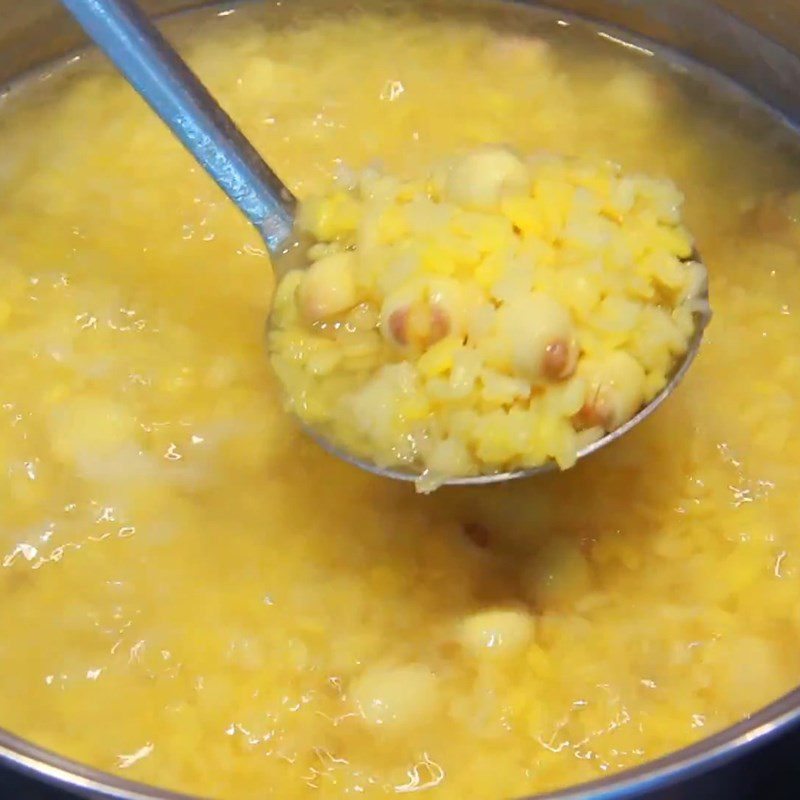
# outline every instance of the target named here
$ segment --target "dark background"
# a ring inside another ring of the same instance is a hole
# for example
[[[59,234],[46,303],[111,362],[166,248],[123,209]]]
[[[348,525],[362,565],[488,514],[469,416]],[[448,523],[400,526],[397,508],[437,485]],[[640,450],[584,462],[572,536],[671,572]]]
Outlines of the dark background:
[[[673,789],[658,795],[658,800],[800,800],[800,730],[796,730],[759,749],[740,760],[736,769],[721,768],[701,786],[694,785],[686,789]],[[43,786],[0,767],[0,800],[76,800],[72,794]]]

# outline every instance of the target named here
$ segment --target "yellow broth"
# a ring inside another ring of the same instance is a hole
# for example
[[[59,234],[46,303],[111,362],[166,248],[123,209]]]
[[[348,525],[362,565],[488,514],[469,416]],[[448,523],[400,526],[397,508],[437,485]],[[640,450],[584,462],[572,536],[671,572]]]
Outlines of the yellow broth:
[[[397,171],[430,163],[460,147],[489,142],[615,159],[625,168],[671,178],[687,194],[686,215],[710,271],[714,321],[687,381],[662,409],[623,441],[564,473],[498,487],[414,496],[413,487],[372,477],[325,454],[285,414],[266,358],[264,332],[273,279],[259,237],[120,78],[94,54],[13,90],[0,106],[0,452],[5,472],[0,495],[0,725],[36,743],[103,769],[185,792],[228,798],[377,796],[419,790],[458,800],[519,795],[595,778],[652,759],[737,721],[798,682],[800,463],[798,226],[779,193],[798,182],[793,134],[720,81],[524,9],[326,13],[294,3],[175,20],[168,29],[198,72],[298,196],[323,189],[343,162],[358,169],[378,158]],[[512,647],[483,647],[474,614],[508,608],[525,620]],[[547,67],[505,37],[531,34],[546,40]],[[363,698],[393,703],[392,724],[382,722]]]

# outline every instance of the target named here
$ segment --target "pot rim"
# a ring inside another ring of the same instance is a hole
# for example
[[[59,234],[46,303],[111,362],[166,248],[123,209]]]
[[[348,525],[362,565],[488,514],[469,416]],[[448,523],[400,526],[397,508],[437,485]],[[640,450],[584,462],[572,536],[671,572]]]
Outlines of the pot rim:
[[[642,791],[651,792],[720,766],[736,757],[741,756],[800,723],[800,687],[797,687],[762,709],[728,728],[669,754],[610,776],[521,799],[530,800],[622,800]],[[86,796],[119,800],[198,800],[198,796],[176,792],[118,776],[59,755],[0,728],[0,764],[64,789]]]

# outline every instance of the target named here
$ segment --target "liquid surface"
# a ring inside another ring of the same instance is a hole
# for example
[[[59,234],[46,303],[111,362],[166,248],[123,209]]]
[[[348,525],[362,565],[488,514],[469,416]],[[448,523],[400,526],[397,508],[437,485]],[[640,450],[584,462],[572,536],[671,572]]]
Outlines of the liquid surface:
[[[358,169],[379,156],[397,171],[485,141],[614,159],[626,169],[671,177],[687,194],[686,217],[709,267],[715,317],[698,360],[674,398],[624,440],[563,474],[502,486],[415,496],[411,487],[372,477],[325,454],[285,417],[265,353],[264,328],[272,285],[259,238],[132,92],[98,59],[88,58],[49,80],[23,86],[0,107],[0,366],[0,446],[5,474],[0,494],[0,724],[50,749],[132,778],[199,794],[224,798],[381,796],[420,791],[442,798],[503,798],[588,780],[656,757],[738,720],[799,682],[800,473],[798,225],[780,193],[797,179],[789,134],[712,86],[607,40],[520,11],[490,16],[508,34],[535,30],[551,44],[553,70],[534,69],[474,12],[440,18],[370,14],[342,19],[261,7],[202,22],[184,18],[172,28],[193,65],[298,196],[322,188],[343,159]]]

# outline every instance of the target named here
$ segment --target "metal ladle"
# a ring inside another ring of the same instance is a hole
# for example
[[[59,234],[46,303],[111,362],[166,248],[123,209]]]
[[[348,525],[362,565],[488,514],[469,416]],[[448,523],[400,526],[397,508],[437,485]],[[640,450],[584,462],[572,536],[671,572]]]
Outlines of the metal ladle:
[[[304,249],[292,234],[297,199],[270,168],[196,76],[133,0],[60,0],[89,36],[110,59],[128,81],[182,142],[195,158],[259,231],[273,260],[284,266]],[[697,354],[710,313],[697,312],[695,330],[683,358],[675,367],[666,386],[633,417],[617,429],[579,451],[578,457],[582,458],[617,440],[651,414],[675,389]],[[340,449],[311,428],[306,430],[329,452],[361,468],[385,477],[410,481],[420,477],[417,473],[379,466]],[[555,469],[555,464],[549,462],[533,468],[450,479],[447,484],[485,484],[531,476]]]

